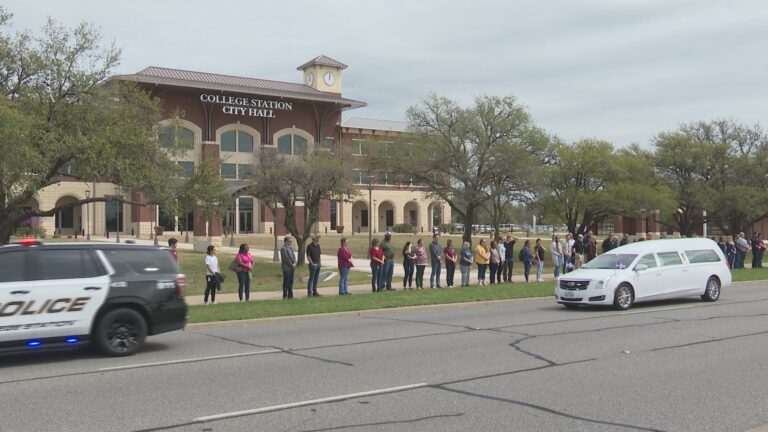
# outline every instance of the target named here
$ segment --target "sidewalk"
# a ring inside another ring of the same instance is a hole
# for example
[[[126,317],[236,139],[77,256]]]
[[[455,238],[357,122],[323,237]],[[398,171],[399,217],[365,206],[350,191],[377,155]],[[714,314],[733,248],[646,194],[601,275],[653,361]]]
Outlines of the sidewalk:
[[[293,291],[296,298],[306,298],[306,277],[309,271],[304,267],[297,270]],[[239,302],[236,284],[227,283],[223,291],[218,292],[216,297],[217,303]],[[268,291],[264,292],[251,292],[251,301],[282,299],[282,291]],[[324,271],[333,271],[337,273],[338,262],[336,255],[321,255]],[[351,271],[370,273],[370,263],[368,259],[353,259],[355,267]],[[256,258],[272,260],[275,253],[271,250],[257,249],[251,248],[250,253]],[[355,294],[371,293],[370,285],[350,285],[348,289],[350,293]],[[338,286],[318,287],[318,293],[323,296],[331,296],[338,295]],[[194,296],[187,296],[186,300],[189,305],[202,305],[204,296],[198,295]],[[396,261],[393,272],[395,276],[404,276],[403,264]],[[477,268],[473,266],[470,272],[470,285],[477,285]],[[125,238],[136,244],[149,245],[154,244],[153,240]],[[220,246],[220,251],[234,254],[238,252],[238,247]],[[183,250],[193,250],[193,245],[189,243],[178,242],[177,249]],[[513,283],[525,283],[524,276],[520,274],[513,274]],[[454,275],[455,288],[459,288],[461,275],[458,268]],[[424,276],[425,284],[428,285],[431,268],[427,266]],[[441,271],[441,284],[445,287],[446,272],[444,265]],[[514,273],[522,272],[522,263],[516,262],[514,266]],[[550,274],[542,274],[544,281],[553,281],[554,277]],[[92,241],[111,242],[104,237],[92,237]],[[402,290],[402,282],[396,282],[393,286],[397,291]],[[531,280],[535,280],[535,269],[531,275]],[[159,246],[167,246],[167,243],[161,242]],[[546,269],[551,271],[551,266]],[[428,286],[424,289],[431,289]]]

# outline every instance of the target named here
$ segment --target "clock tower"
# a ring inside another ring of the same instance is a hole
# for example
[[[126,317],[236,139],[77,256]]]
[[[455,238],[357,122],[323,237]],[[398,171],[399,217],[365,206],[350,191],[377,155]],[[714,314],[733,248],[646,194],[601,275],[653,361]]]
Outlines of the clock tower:
[[[347,68],[347,65],[330,58],[324,55],[321,55],[301,65],[296,69],[303,72],[303,83],[319,91],[337,94],[342,94],[342,77],[341,71]]]

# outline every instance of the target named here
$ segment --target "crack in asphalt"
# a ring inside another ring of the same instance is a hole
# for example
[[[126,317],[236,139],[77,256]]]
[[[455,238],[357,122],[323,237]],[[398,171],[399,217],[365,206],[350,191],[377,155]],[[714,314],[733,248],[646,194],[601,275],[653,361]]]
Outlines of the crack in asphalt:
[[[534,339],[538,336],[532,336],[528,335],[508,345],[517,351],[523,354],[544,362],[553,366],[560,364],[543,356],[524,349],[519,346],[519,344],[529,339]]]
[[[354,424],[318,429],[304,430],[300,432],[319,432],[349,429],[354,429],[364,427],[391,425],[400,424],[414,424],[420,422],[442,418],[461,417],[465,415],[464,413],[451,413],[447,414],[442,414],[420,417],[409,419],[384,421],[378,422]]]
[[[760,331],[762,332],[757,332],[718,338],[708,340],[676,345],[654,348],[648,351],[653,352],[687,347],[713,343],[742,338],[756,336],[764,335],[768,335],[768,331]]]
[[[622,427],[628,429],[643,431],[660,432],[664,430],[652,428],[628,424],[601,420],[570,414],[542,406],[522,401],[477,393],[461,390],[448,388],[443,385],[435,385],[429,387],[436,389],[478,398],[511,404],[529,408],[573,420],[581,421],[593,424]]]

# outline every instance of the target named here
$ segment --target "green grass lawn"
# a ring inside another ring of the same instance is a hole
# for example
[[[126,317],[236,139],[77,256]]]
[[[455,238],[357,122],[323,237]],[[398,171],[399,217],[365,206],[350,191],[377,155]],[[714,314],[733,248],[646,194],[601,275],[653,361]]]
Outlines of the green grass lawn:
[[[195,252],[184,250],[179,250],[179,262],[182,272],[186,277],[187,284],[186,295],[203,295],[205,291],[205,266],[204,261],[205,253]],[[251,291],[282,291],[282,271],[279,263],[255,259],[253,277],[251,284]],[[228,265],[232,260],[234,255],[230,253],[217,253],[220,267],[226,278],[221,293],[237,292],[238,284],[236,274],[228,269]],[[369,284],[371,279],[370,274],[356,271],[351,271],[349,277],[349,285]],[[305,265],[296,269],[294,284],[294,288],[305,287],[300,278],[308,275],[308,269]],[[338,277],[326,282],[321,282],[318,286],[338,286]],[[401,283],[402,278],[393,278],[393,282]],[[337,271],[336,268],[327,267],[327,270]]]
[[[553,295],[553,281],[527,284],[517,283],[435,290],[431,289],[377,293],[358,293],[348,296],[328,296],[313,298],[298,298],[291,300],[268,300],[244,303],[227,303],[203,306],[190,306],[189,323],[197,323],[286,316],[307,315],[327,313],[441,304],[499,300],[532,297],[544,297]]]
[[[732,270],[732,277],[734,282],[739,282],[760,280],[764,280],[768,279],[768,267],[761,268],[753,269],[749,268]]]

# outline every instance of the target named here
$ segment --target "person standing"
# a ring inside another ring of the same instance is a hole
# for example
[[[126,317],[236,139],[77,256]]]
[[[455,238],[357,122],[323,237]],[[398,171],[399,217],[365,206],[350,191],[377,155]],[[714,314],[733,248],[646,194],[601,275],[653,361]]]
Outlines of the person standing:
[[[588,262],[595,258],[597,255],[596,241],[590,230],[586,236],[585,245],[586,262]]]
[[[495,284],[499,268],[500,261],[500,257],[496,241],[491,239],[489,251],[490,253],[489,263],[490,284]]]
[[[281,266],[283,274],[283,299],[293,299],[293,293],[292,289],[294,280],[294,275],[296,264],[296,257],[292,247],[293,238],[289,236],[284,236],[284,246],[282,247],[280,252],[281,256]]]
[[[762,236],[762,233],[758,233],[758,246],[759,250],[758,259],[758,268],[762,268],[764,264],[762,264],[766,248],[766,246],[765,241]]]
[[[237,268],[236,273],[238,281],[238,289],[239,301],[249,301],[251,284],[251,273],[253,265],[253,258],[249,251],[249,246],[245,243],[240,245],[238,253],[236,254],[234,258],[237,264]]]
[[[471,251],[469,242],[463,242],[462,247],[460,254],[461,287],[469,286],[469,275],[471,268],[473,255],[472,257],[472,251]]]
[[[215,296],[219,283],[218,275],[220,271],[215,247],[212,245],[207,246],[207,254],[204,260],[206,267],[206,289],[204,295],[204,304],[208,305],[208,299],[210,294],[211,304],[216,304],[215,300]]]
[[[448,288],[453,288],[455,270],[457,261],[457,253],[455,249],[452,245],[452,239],[448,239],[444,252],[446,272],[446,282]]]
[[[514,254],[514,246],[518,238],[507,235],[505,242],[505,253],[504,262],[503,277],[505,282],[513,282],[512,278],[513,274]]]
[[[525,240],[523,247],[520,252],[520,259],[524,266],[524,276],[526,283],[530,283],[529,279],[531,267],[535,260],[534,255],[531,249],[530,240]]]
[[[563,263],[564,261],[563,270],[563,274],[573,270],[573,247],[575,242],[571,233],[567,233],[566,238],[563,243]]]
[[[306,249],[306,256],[309,268],[309,277],[307,287],[307,297],[318,297],[321,295],[317,292],[321,262],[321,248],[319,244],[320,236],[316,234],[312,238],[312,242]]]
[[[497,244],[496,248],[498,252],[499,256],[499,264],[496,273],[496,279],[497,283],[502,283],[502,277],[505,267],[506,246],[500,237],[496,239],[496,244]]]
[[[584,239],[584,234],[578,234],[578,239],[574,243],[573,249],[574,261],[574,269],[580,269],[584,262],[584,255],[586,251],[586,245]]]
[[[736,262],[737,250],[735,244],[735,240],[736,236],[730,236],[731,241],[726,241],[726,248],[727,252],[726,256],[728,260],[729,268],[734,269],[736,268]]]
[[[629,244],[629,235],[626,233],[624,233],[622,239],[619,243],[619,246],[623,246]]]
[[[337,251],[338,268],[340,273],[339,286],[339,295],[349,295],[348,288],[348,278],[350,269],[354,266],[351,252],[348,247],[348,243],[346,237],[342,237],[340,240],[340,247]]]
[[[415,272],[416,262],[416,254],[412,245],[410,241],[407,241],[402,251],[403,255],[403,263],[404,271],[405,275],[403,281],[403,289],[412,289],[413,276]]]
[[[488,248],[485,244],[485,240],[481,239],[478,245],[475,250],[475,262],[478,268],[478,285],[486,285],[485,280],[485,276],[490,260],[490,252]]]
[[[760,250],[760,245],[761,241],[759,239],[757,232],[753,232],[752,237],[750,242],[751,244],[752,261],[751,268],[754,269],[760,268],[758,262]]]
[[[385,289],[388,291],[392,291],[396,290],[392,286],[395,250],[391,243],[391,238],[392,234],[390,231],[386,231],[384,235],[384,239],[381,244],[384,260],[382,267],[382,273],[379,279],[379,290],[382,291]]]
[[[416,261],[416,274],[415,281],[417,289],[423,289],[423,277],[426,265],[427,259],[427,254],[422,239],[417,239],[417,245],[415,249]]]
[[[536,274],[536,278],[537,282],[543,282],[542,273],[544,264],[545,250],[542,244],[541,239],[536,239],[535,247],[534,251],[535,261],[537,267]]]
[[[382,268],[384,261],[384,257],[382,249],[379,245],[379,239],[374,238],[369,249],[370,264],[371,270],[371,282],[372,292],[380,292],[384,290],[384,283],[382,283]]]
[[[433,236],[433,240],[430,245],[429,250],[431,262],[430,288],[434,289],[437,288],[441,288],[440,279],[443,250],[439,242],[440,235],[436,233]]]
[[[750,248],[749,243],[745,238],[744,232],[740,231],[736,239],[735,243],[737,251],[735,264],[733,268],[740,269],[744,268],[744,262],[747,252]]]
[[[608,252],[614,248],[613,238],[613,234],[609,233],[605,240],[603,241],[602,246],[603,253],[604,253]]]
[[[177,239],[172,237],[168,239],[169,251],[172,257],[178,265],[178,261],[177,244],[178,243]]]
[[[564,248],[559,236],[560,235],[555,235],[553,241],[551,245],[550,250],[552,256],[553,266],[553,275],[555,278],[559,277],[561,270],[563,266],[564,254]]]

